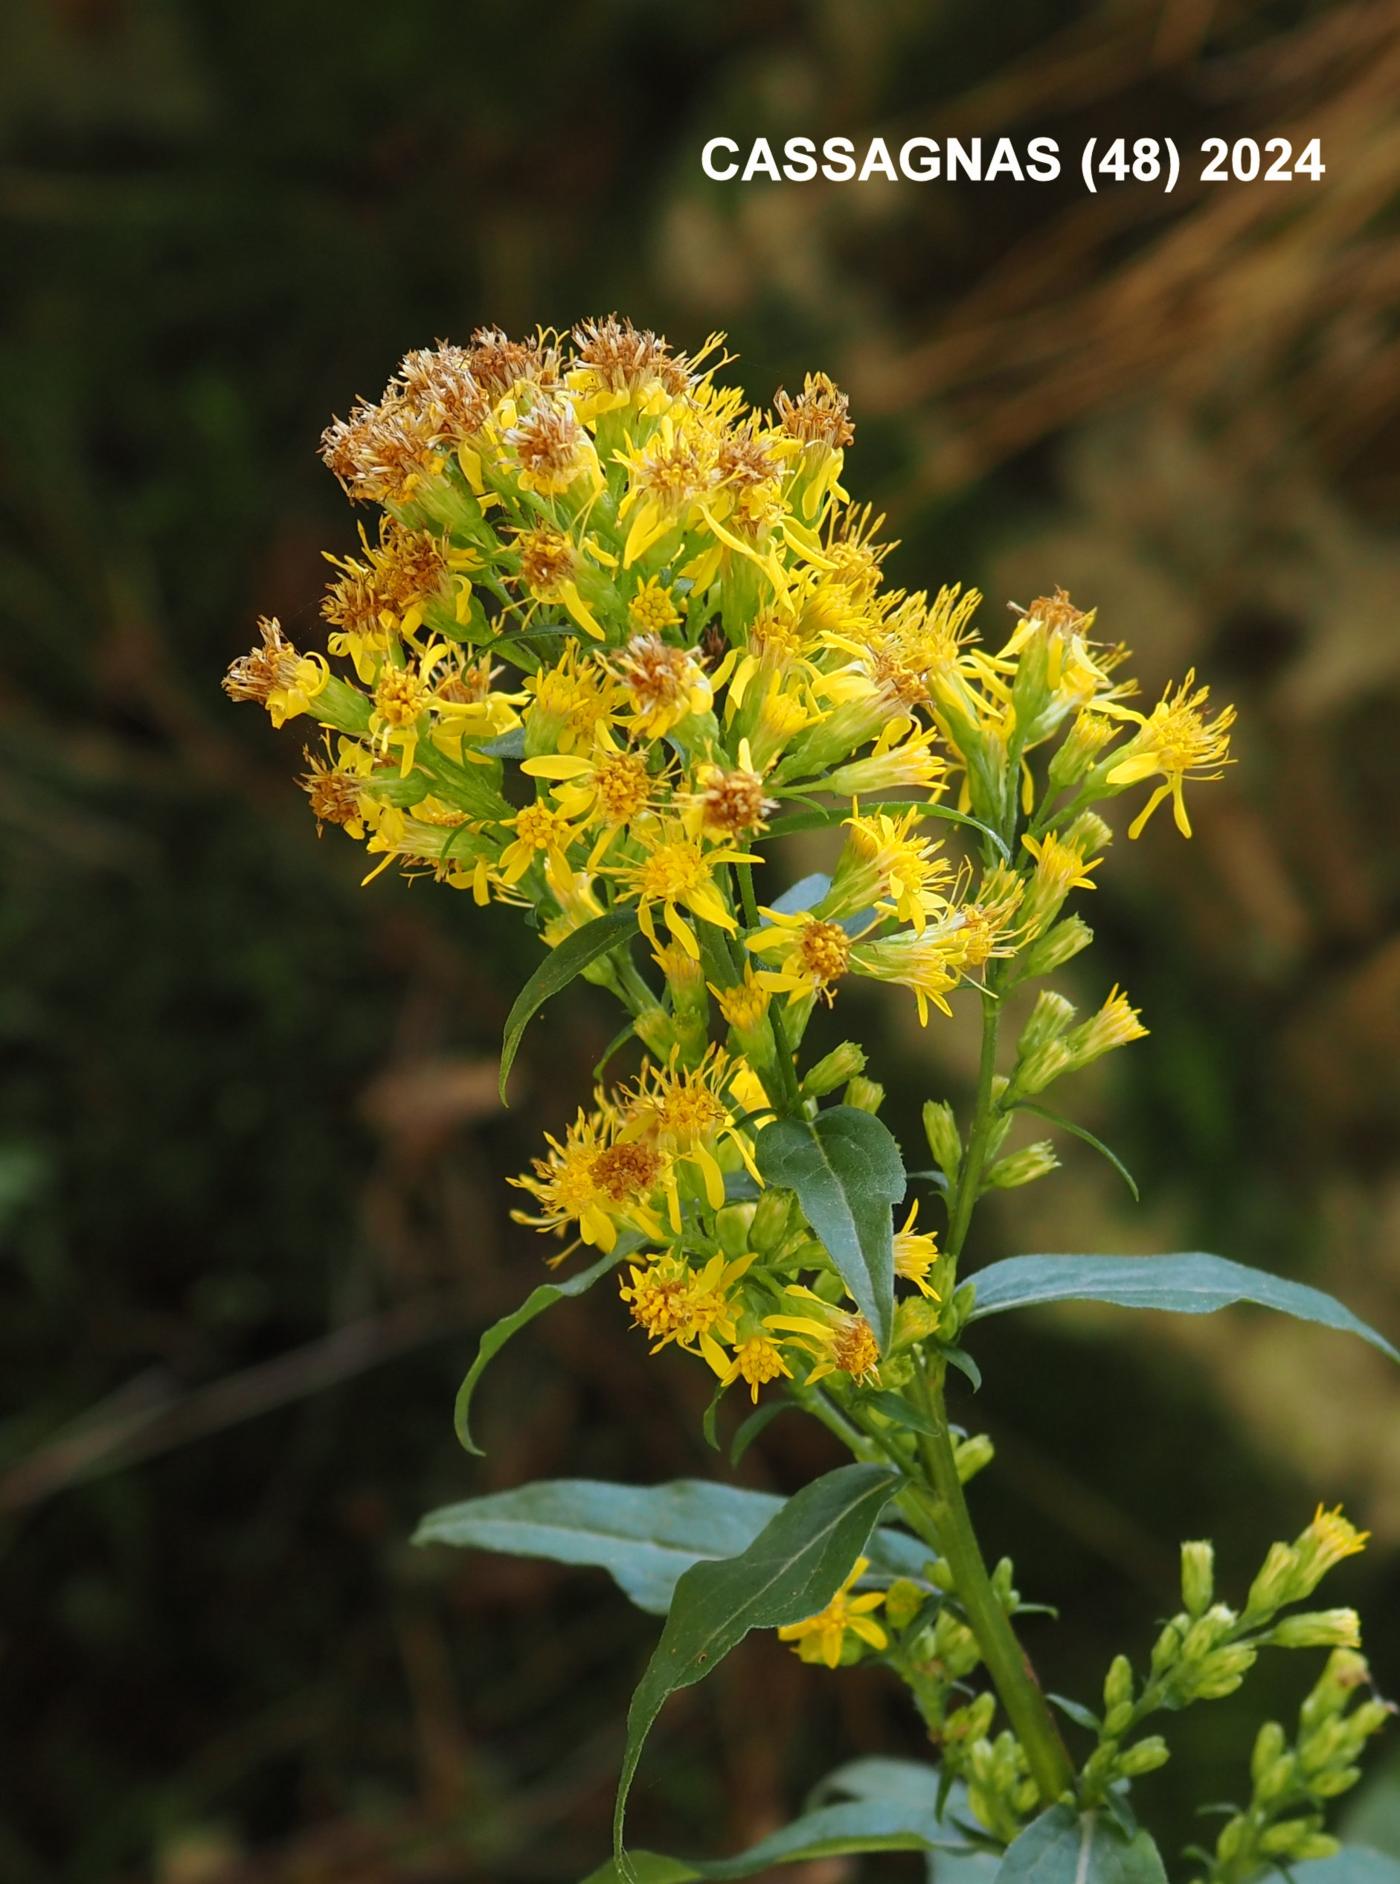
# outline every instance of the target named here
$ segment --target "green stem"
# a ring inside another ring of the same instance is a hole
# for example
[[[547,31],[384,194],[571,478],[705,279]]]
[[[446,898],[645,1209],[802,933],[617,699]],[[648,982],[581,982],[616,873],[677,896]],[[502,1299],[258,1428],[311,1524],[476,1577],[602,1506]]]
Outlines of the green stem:
[[[1074,1767],[1029,1661],[992,1586],[957,1471],[940,1373],[920,1366],[924,1407],[936,1432],[919,1435],[920,1456],[936,1505],[932,1514],[942,1550],[952,1568],[956,1592],[1043,1800],[1051,1804],[1074,1784]],[[971,1127],[950,1212],[947,1251],[955,1266],[962,1253],[977,1198],[997,1111],[992,1095],[1000,1020],[1000,1001],[994,979],[989,976],[989,993],[984,999],[979,1073]]]
[[[791,1047],[780,1002],[776,998],[770,1003],[768,1012],[776,1049],[775,1070],[782,1089],[782,1112],[800,1119],[803,1115],[803,1105]],[[739,863],[734,866],[739,885],[741,903],[747,928],[754,932],[761,927],[751,864]]]
[[[951,1207],[946,1252],[955,1266],[961,1255],[979,1192],[989,1139],[996,1120],[996,1111],[992,1097],[1001,1009],[999,995],[994,979],[988,976],[989,993],[983,996],[981,1049],[978,1080],[971,1133],[959,1167],[957,1186]]]
[[[1074,1784],[1074,1768],[1030,1663],[995,1592],[976,1537],[958,1473],[940,1382],[931,1374],[923,1374],[924,1405],[938,1434],[919,1436],[921,1458],[937,1503],[932,1514],[942,1552],[952,1569],[955,1590],[1011,1724],[1025,1752],[1031,1774],[1045,1803],[1053,1803]]]

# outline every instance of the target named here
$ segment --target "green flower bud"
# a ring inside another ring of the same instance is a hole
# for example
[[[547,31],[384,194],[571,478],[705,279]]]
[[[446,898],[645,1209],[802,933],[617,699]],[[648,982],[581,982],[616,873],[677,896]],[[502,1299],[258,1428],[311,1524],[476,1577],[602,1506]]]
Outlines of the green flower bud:
[[[1076,1011],[1072,1003],[1058,992],[1049,989],[1040,991],[1018,1042],[1018,1056],[1024,1058],[1060,1037],[1073,1020]]]
[[[989,1436],[983,1434],[972,1436],[958,1444],[955,1453],[955,1463],[960,1483],[966,1484],[980,1471],[990,1464],[994,1456],[994,1446]]]
[[[909,1578],[898,1578],[890,1587],[886,1594],[883,1612],[885,1621],[896,1631],[906,1630],[924,1607],[928,1599],[927,1593]]]
[[[877,1082],[858,1075],[850,1080],[843,1095],[845,1104],[873,1114],[877,1114],[885,1098],[885,1088]]]
[[[1254,1788],[1256,1804],[1268,1804],[1283,1797],[1293,1784],[1298,1764],[1296,1755],[1286,1752],[1281,1754],[1256,1778]]]
[[[1150,1668],[1154,1675],[1162,1674],[1181,1657],[1183,1631],[1179,1624],[1185,1617],[1165,1625],[1159,1634],[1151,1652]]]
[[[1181,1543],[1181,1584],[1183,1604],[1188,1614],[1194,1618],[1203,1614],[1211,1605],[1213,1598],[1213,1548],[1210,1542],[1202,1540]]]
[[[1329,1798],[1340,1796],[1357,1784],[1362,1775],[1360,1767],[1350,1766],[1323,1772],[1315,1776],[1310,1783],[1310,1790],[1316,1797]]]
[[[1134,1694],[1134,1680],[1131,1664],[1125,1655],[1117,1654],[1111,1663],[1104,1683],[1103,1696],[1105,1709],[1111,1711],[1132,1702]]]
[[[791,1220],[793,1196],[790,1191],[767,1185],[754,1208],[750,1226],[750,1239],[753,1249],[762,1254],[773,1252],[780,1246],[788,1232]]]
[[[1035,942],[1021,958],[1019,979],[1041,977],[1054,972],[1074,957],[1092,942],[1093,932],[1077,914],[1061,920]]]
[[[993,1570],[990,1580],[993,1591],[1002,1607],[1012,1613],[1019,1605],[1019,1593],[1014,1585],[1014,1569],[1012,1561],[1009,1557],[1000,1558]]]
[[[1132,1778],[1142,1776],[1164,1765],[1170,1757],[1170,1750],[1161,1735],[1150,1735],[1123,1753],[1118,1764],[1118,1771],[1124,1777]]]
[[[1079,783],[1085,778],[1102,750],[1113,738],[1118,730],[1117,724],[1106,716],[1085,709],[1076,716],[1066,737],[1051,759],[1048,774],[1051,785],[1059,789]]]
[[[1356,1611],[1348,1607],[1297,1614],[1282,1619],[1274,1627],[1267,1638],[1273,1645],[1288,1648],[1358,1648],[1360,1643],[1360,1621]]]
[[[1041,1140],[997,1161],[987,1173],[983,1181],[983,1189],[1012,1189],[1034,1181],[1049,1174],[1058,1167],[1059,1161],[1049,1140]]]
[[[1131,1702],[1124,1701],[1108,1709],[1103,1724],[1103,1731],[1106,1737],[1117,1740],[1131,1727],[1134,1709]]]
[[[1063,833],[1064,842],[1081,853],[1085,858],[1089,858],[1109,844],[1112,839],[1112,829],[1100,815],[1090,809],[1079,813]]]
[[[1184,1635],[1181,1652],[1183,1659],[1189,1661],[1199,1660],[1207,1654],[1234,1625],[1236,1618],[1233,1611],[1223,1604],[1216,1604],[1192,1622]]]
[[[1283,1543],[1276,1543],[1271,1546],[1264,1563],[1250,1587],[1245,1609],[1246,1618],[1260,1620],[1272,1614],[1288,1602],[1300,1599],[1305,1592],[1298,1589],[1299,1556],[1293,1546]]]
[[[717,1239],[724,1254],[731,1259],[737,1259],[748,1252],[750,1245],[750,1228],[755,1206],[749,1204],[729,1206],[717,1213],[715,1221]]]
[[[1258,1785],[1263,1777],[1285,1752],[1286,1738],[1282,1726],[1276,1721],[1265,1721],[1258,1730],[1251,1755],[1250,1771],[1253,1784]]]
[[[1244,1644],[1234,1644],[1214,1651],[1199,1662],[1183,1669],[1180,1678],[1180,1689],[1183,1699],[1194,1700],[1223,1698],[1236,1690],[1257,1658],[1256,1650]]]
[[[951,1106],[944,1102],[930,1101],[923,1106],[922,1118],[928,1145],[935,1164],[952,1182],[956,1179],[962,1155],[961,1140]]]
[[[1330,1655],[1322,1674],[1302,1704],[1300,1711],[1300,1725],[1305,1733],[1313,1733],[1324,1723],[1344,1711],[1358,1689],[1366,1685],[1370,1677],[1369,1665],[1362,1655],[1352,1650],[1338,1649]]]
[[[866,1054],[855,1042],[846,1041],[825,1055],[808,1070],[802,1081],[802,1089],[805,1096],[818,1097],[827,1094],[863,1073],[866,1065]]]
[[[1074,1067],[1074,1056],[1063,1040],[1053,1039],[1039,1046],[1019,1060],[1009,1085],[1008,1094],[1012,1102],[1038,1094]]]

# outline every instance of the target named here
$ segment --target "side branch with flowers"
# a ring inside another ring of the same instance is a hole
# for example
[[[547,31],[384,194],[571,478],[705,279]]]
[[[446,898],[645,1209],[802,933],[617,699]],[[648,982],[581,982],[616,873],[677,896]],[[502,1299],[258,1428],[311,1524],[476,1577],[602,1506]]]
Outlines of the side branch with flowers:
[[[979,1376],[967,1340],[981,1315],[1066,1295],[1191,1312],[1247,1298],[1387,1344],[1328,1297],[1209,1256],[1016,1258],[965,1274],[964,1250],[979,1197],[1042,1179],[1058,1164],[1051,1138],[1009,1145],[1019,1112],[1088,1139],[1044,1102],[1051,1087],[1147,1031],[1117,987],[1087,1019],[1045,982],[1093,939],[1079,909],[1109,845],[1108,801],[1132,798],[1131,838],[1164,804],[1189,838],[1186,786],[1220,776],[1233,718],[1190,673],[1147,708],[1093,619],[1059,592],[1021,607],[1000,646],[979,638],[976,591],[887,588],[879,520],[842,487],[852,425],[845,396],[821,373],[762,412],[718,378],[728,359],[717,336],[691,358],[614,316],[516,342],[495,331],[408,355],[382,395],[327,429],[322,454],[350,497],[378,511],[326,594],[327,653],[298,651],[272,619],[224,682],[230,695],[321,728],[301,781],[316,819],[365,844],[371,878],[390,867],[518,908],[547,951],[512,1011],[501,1076],[540,1003],[581,974],[620,1004],[636,1068],[593,1094],[519,1178],[519,1219],[558,1241],[547,1280],[486,1338],[458,1401],[461,1437],[484,1364],[533,1315],[607,1276],[653,1354],[689,1356],[715,1383],[707,1434],[727,1393],[752,1405],[732,1442],[735,1456],[784,1405],[821,1420],[853,1458],[783,1502],[725,1486],[545,1485],[468,1501],[424,1520],[424,1540],[509,1542],[607,1566],[637,1602],[668,1617],[630,1713],[613,1860],[596,1877],[701,1878],[711,1864],[625,1853],[623,1809],[645,1736],[670,1691],[701,1678],[753,1627],[769,1628],[820,1667],[877,1659],[906,1687],[933,1753],[890,1794],[835,1774],[827,1801],[722,1870],[730,1878],[827,1851],[926,1849],[939,1884],[1162,1879],[1164,1863],[1131,1806],[1131,1783],[1169,1757],[1154,1716],[1233,1691],[1268,1646],[1331,1650],[1293,1736],[1267,1723],[1249,1765],[1250,1794],[1211,1848],[1185,1853],[1183,1877],[1233,1884],[1333,1852],[1323,1814],[1389,1710],[1370,1690],[1352,1610],[1301,1610],[1326,1572],[1365,1541],[1340,1513],[1321,1509],[1293,1544],[1274,1546],[1240,1607],[1216,1597],[1208,1544],[1183,1545],[1181,1603],[1140,1670],[1118,1655],[1097,1707],[1047,1701],[1020,1643],[1014,1567],[985,1561],[964,1490],[993,1447],[949,1422],[949,1370]],[[909,1175],[858,1041],[803,1057],[809,1021],[858,977],[904,989],[922,1027],[959,997],[981,1006],[977,1091],[965,1118],[939,1097],[923,1108],[932,1171]],[[831,871],[783,882],[784,837],[830,827]],[[663,1535],[679,1576],[655,1569]]]

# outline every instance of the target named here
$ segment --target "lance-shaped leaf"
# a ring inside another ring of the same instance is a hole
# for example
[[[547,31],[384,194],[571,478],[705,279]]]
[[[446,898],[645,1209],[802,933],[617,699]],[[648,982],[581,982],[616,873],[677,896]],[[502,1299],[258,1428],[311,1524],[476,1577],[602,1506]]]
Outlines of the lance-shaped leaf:
[[[1030,1305],[1072,1300],[1096,1301],[1127,1307],[1203,1315],[1240,1302],[1261,1305],[1303,1320],[1359,1336],[1392,1358],[1400,1361],[1400,1352],[1388,1341],[1323,1291],[1209,1254],[1194,1252],[1152,1256],[1029,1255],[1003,1260],[975,1273],[976,1299],[972,1320]]]
[[[907,1184],[902,1159],[893,1135],[871,1114],[846,1105],[821,1111],[815,1120],[779,1119],[761,1130],[755,1143],[756,1162],[766,1183],[793,1191],[808,1222],[828,1252],[863,1315],[871,1325],[882,1353],[889,1346],[893,1313],[893,1207],[902,1201]]]
[[[958,1831],[939,1822],[932,1807],[874,1797],[818,1807],[731,1858],[714,1860],[672,1860],[649,1853],[634,1853],[610,1862],[591,1874],[586,1884],[682,1884],[686,1880],[729,1880],[750,1878],[773,1866],[826,1857],[887,1852],[945,1850],[961,1854],[971,1849]]]
[[[1144,1831],[1130,1838],[1104,1813],[1092,1811],[1079,1816],[1071,1806],[1060,1804],[1041,1814],[1009,1847],[996,1874],[996,1884],[1166,1884],[1166,1874],[1157,1847]]]
[[[690,1479],[652,1487],[629,1486],[588,1479],[544,1481],[455,1503],[425,1516],[412,1541],[475,1548],[605,1569],[634,1603],[650,1613],[667,1614],[678,1578],[695,1563],[733,1557],[745,1550],[785,1505],[780,1497],[726,1484]],[[920,1577],[929,1558],[928,1546],[906,1533],[881,1526],[870,1538],[871,1580]]]
[[[626,1801],[647,1735],[668,1695],[702,1679],[754,1628],[779,1627],[820,1613],[849,1573],[898,1481],[897,1474],[869,1465],[851,1465],[839,1468],[808,1485],[786,1502],[743,1553],[722,1561],[696,1564],[679,1579],[663,1633],[631,1701],[614,1817],[614,1853],[621,1857]]]
[[[507,1079],[526,1027],[545,1001],[571,983],[589,964],[633,935],[637,925],[635,909],[609,911],[571,933],[539,964],[513,1003],[504,1028],[499,1079],[500,1094],[504,1104]]]
[[[477,1384],[490,1361],[512,1336],[555,1302],[582,1294],[637,1246],[640,1239],[634,1236],[620,1237],[612,1251],[598,1258],[591,1266],[564,1280],[542,1284],[534,1289],[519,1308],[496,1321],[481,1337],[477,1354],[457,1393],[454,1410],[454,1425],[459,1442],[469,1452],[481,1457],[481,1450],[472,1439],[469,1423],[470,1406]]]

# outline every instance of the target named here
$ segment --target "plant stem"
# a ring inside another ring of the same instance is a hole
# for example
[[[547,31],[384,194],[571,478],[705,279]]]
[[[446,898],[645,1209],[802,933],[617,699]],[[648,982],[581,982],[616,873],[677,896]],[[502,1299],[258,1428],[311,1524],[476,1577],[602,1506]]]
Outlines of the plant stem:
[[[1025,1752],[1032,1776],[1045,1803],[1052,1803],[1074,1784],[1074,1767],[1034,1673],[990,1580],[959,1479],[944,1399],[941,1364],[920,1366],[923,1405],[936,1432],[918,1435],[920,1457],[935,1504],[932,1514],[942,1551],[952,1568],[956,1592],[1011,1724]],[[954,1266],[961,1255],[977,1198],[996,1112],[992,1096],[1000,1018],[1000,1001],[994,979],[989,976],[990,992],[984,1000],[979,1074],[971,1127],[950,1212],[947,1249]]]
[[[938,1435],[919,1434],[920,1455],[936,1502],[933,1516],[941,1549],[952,1569],[955,1590],[1011,1724],[1025,1752],[1030,1770],[1043,1800],[1049,1805],[1074,1785],[1074,1769],[1056,1723],[986,1569],[957,1470],[941,1385],[934,1373],[923,1373],[924,1406]]]
[[[992,1095],[1000,1018],[1000,998],[993,977],[988,976],[989,993],[983,997],[981,1053],[971,1132],[960,1164],[955,1194],[951,1205],[947,1241],[947,1253],[954,1267],[961,1255],[980,1188],[987,1147],[996,1118]]]
[[[782,1109],[788,1116],[803,1117],[802,1098],[782,1009],[776,998],[770,1003],[768,1013],[775,1044],[775,1071],[782,1088]],[[751,864],[739,863],[734,866],[739,886],[741,903],[747,928],[753,932],[761,927]]]

